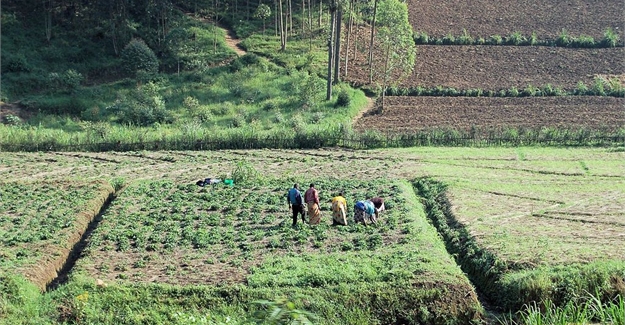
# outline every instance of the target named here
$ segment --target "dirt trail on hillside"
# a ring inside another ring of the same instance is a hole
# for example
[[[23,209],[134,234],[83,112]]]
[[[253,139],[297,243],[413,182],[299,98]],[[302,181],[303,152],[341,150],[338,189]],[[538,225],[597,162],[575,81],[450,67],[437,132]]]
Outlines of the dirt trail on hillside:
[[[352,119],[352,124],[355,125],[358,120],[362,118],[365,114],[373,109],[374,109],[376,102],[377,101],[370,97],[366,97],[367,101],[367,103],[365,107]]]
[[[228,46],[236,52],[238,56],[242,56],[246,54],[247,52],[240,46],[241,40],[242,39],[237,38],[234,32],[224,26],[218,26],[226,31],[225,41]]]
[[[225,40],[226,45],[234,51],[238,56],[242,56],[247,53],[240,45],[241,39],[237,38],[235,32],[224,25],[218,23],[216,26],[226,31]],[[204,23],[209,24],[214,23],[209,19],[200,16],[196,16],[192,13],[187,12],[186,14],[189,18],[196,19]]]

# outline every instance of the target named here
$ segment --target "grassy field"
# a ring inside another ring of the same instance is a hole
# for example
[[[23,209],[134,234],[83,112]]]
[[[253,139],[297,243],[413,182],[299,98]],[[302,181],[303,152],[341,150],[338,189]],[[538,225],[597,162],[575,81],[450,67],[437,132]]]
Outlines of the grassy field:
[[[327,313],[338,292],[353,284],[348,291],[357,296],[368,290],[398,290],[381,271],[399,267],[413,276],[398,277],[428,291],[428,283],[439,283],[451,297],[468,284],[425,219],[410,186],[404,180],[428,179],[431,186],[445,184],[443,206],[446,226],[435,219],[429,194],[418,190],[432,223],[437,226],[451,252],[479,290],[515,295],[499,304],[507,308],[520,308],[523,302],[549,299],[563,303],[594,291],[605,301],[623,294],[625,275],[625,257],[622,252],[624,227],[622,206],[625,192],[625,152],[617,148],[427,148],[359,151],[335,149],[184,152],[68,153],[2,153],[0,176],[11,182],[29,175],[47,183],[76,178],[85,181],[105,179],[124,188],[103,215],[92,234],[83,259],[79,259],[66,289],[79,295],[84,289],[94,299],[103,299],[112,311],[116,305],[107,300],[117,292],[163,290],[165,296],[200,285],[207,296],[214,295],[217,286],[238,302],[275,298],[284,293],[300,307],[322,316],[325,321],[339,321]],[[284,192],[294,182],[317,182],[325,202],[338,188],[350,188],[349,199],[380,193],[390,198],[391,206],[380,228],[345,227],[289,228],[290,217],[282,200]],[[199,188],[194,183],[201,178],[233,176],[244,167],[251,171],[255,182],[228,187]],[[386,313],[374,308],[366,312],[368,323],[427,317],[424,310],[408,315],[400,303],[395,311]],[[211,304],[224,317],[252,311],[244,302],[230,310],[228,301]],[[348,323],[366,319],[353,311],[364,306],[350,303],[346,310]],[[152,313],[170,315],[185,301],[173,299],[171,311],[157,310]],[[420,301],[448,301],[421,296],[425,291],[417,289],[412,297]],[[461,317],[476,316],[480,309],[465,301],[468,312]],[[109,286],[103,291],[93,283],[98,278]],[[301,297],[312,296],[323,302],[312,303]],[[481,279],[474,272],[490,267]],[[435,308],[437,315],[450,315],[448,311]],[[110,323],[109,315],[94,319]],[[98,314],[95,306],[88,307],[93,316]],[[198,317],[205,311],[198,309],[192,314]],[[452,244],[455,237],[462,245]],[[357,270],[369,270],[359,275]]]

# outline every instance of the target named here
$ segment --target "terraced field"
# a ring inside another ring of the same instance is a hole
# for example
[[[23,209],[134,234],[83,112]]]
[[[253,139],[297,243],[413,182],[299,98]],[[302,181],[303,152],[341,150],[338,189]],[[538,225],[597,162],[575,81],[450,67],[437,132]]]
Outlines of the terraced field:
[[[533,33],[537,41],[554,41],[563,35],[579,36],[586,35],[599,42],[609,28],[620,39],[618,48],[574,48],[554,46],[474,45],[418,45],[416,62],[412,76],[398,80],[393,86],[399,89],[440,89],[435,99],[393,98],[383,104],[379,100],[375,109],[355,124],[358,130],[374,130],[399,133],[458,126],[460,132],[471,126],[490,128],[503,125],[509,129],[540,129],[544,127],[554,127],[562,129],[599,128],[624,128],[625,105],[620,94],[618,100],[573,97],[562,99],[511,98],[505,101],[492,96],[521,97],[524,89],[557,89],[561,93],[573,93],[577,90],[595,87],[599,80],[610,80],[616,88],[625,86],[625,49],[622,44],[624,14],[621,2],[612,0],[599,3],[591,1],[563,1],[556,3],[528,0],[511,3],[480,1],[468,3],[449,1],[408,1],[409,19],[415,32],[437,39],[467,37],[473,41],[482,38],[488,40],[493,37],[506,38],[516,33],[527,39]],[[357,47],[348,49],[353,67],[348,70],[348,80],[359,85],[369,85],[369,76],[367,50]],[[355,30],[357,43],[367,39],[367,29],[360,27]],[[484,99],[457,99],[455,94],[465,91]],[[377,53],[373,60],[381,60],[383,56]],[[442,89],[451,89],[451,93],[443,93]],[[378,108],[384,104],[384,111]]]
[[[418,322],[437,323],[440,316],[458,325],[482,316],[474,287],[512,310],[538,297],[562,301],[592,288],[597,278],[606,297],[624,293],[619,283],[625,282],[624,225],[625,157],[622,150],[600,149],[509,148],[415,148],[411,149],[356,151],[336,149],[187,152],[71,153],[2,153],[0,174],[8,183],[23,178],[26,171],[46,183],[55,184],[61,180],[79,176],[83,181],[108,180],[120,189],[83,239],[84,247],[64,284],[78,296],[87,292],[92,300],[117,299],[129,317],[139,317],[156,292],[165,297],[180,297],[178,290],[196,290],[194,294],[167,303],[172,314],[201,294],[201,305],[208,304],[217,316],[244,312],[246,303],[256,299],[277,299],[283,293],[327,322],[362,323]],[[346,190],[350,201],[378,194],[389,199],[389,209],[378,227],[330,227],[326,202],[339,189]],[[294,182],[316,182],[321,194],[324,217],[322,226],[290,228],[290,214],[283,201],[286,190]],[[230,174],[241,164],[250,164],[258,173],[253,183],[201,188],[194,185],[198,179]],[[101,323],[115,323],[116,304],[89,304],[93,319]],[[438,220],[433,197],[423,185],[435,190],[439,181],[448,186],[440,200],[445,217]],[[366,297],[342,304],[342,317],[328,312],[340,297]],[[131,289],[141,298],[106,298]],[[416,301],[426,309],[413,309],[403,304]],[[191,315],[202,315],[202,309],[184,309]],[[444,247],[456,255],[463,274]],[[365,315],[358,313],[365,304],[373,306]],[[445,245],[430,223],[438,226]],[[579,280],[573,285],[566,280],[571,276]],[[414,189],[403,180],[414,180]],[[23,166],[17,173],[13,166]]]

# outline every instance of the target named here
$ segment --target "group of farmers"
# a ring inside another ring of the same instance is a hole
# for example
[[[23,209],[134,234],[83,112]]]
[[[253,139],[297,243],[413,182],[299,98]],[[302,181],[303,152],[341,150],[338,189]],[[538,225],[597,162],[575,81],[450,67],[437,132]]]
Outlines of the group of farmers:
[[[297,225],[298,215],[301,215],[302,222],[306,223],[305,217],[306,211],[309,216],[308,223],[312,225],[319,224],[321,220],[320,202],[318,192],[313,183],[310,185],[309,189],[305,191],[304,195],[302,196],[297,182],[288,192],[287,199],[289,207],[292,211],[293,226]],[[375,224],[379,217],[379,213],[385,210],[384,201],[381,197],[378,197],[356,202],[354,206],[354,222],[364,224],[371,223]],[[347,201],[341,192],[332,199],[332,207],[333,225],[347,225]]]

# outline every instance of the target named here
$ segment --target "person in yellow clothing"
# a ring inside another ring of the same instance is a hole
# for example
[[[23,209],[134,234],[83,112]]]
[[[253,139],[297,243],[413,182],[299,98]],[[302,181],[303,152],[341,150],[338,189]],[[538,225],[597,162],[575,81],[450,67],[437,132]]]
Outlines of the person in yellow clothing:
[[[346,200],[343,196],[342,192],[332,199],[332,209],[333,221],[333,225],[347,225],[346,212],[346,206],[347,208]]]

